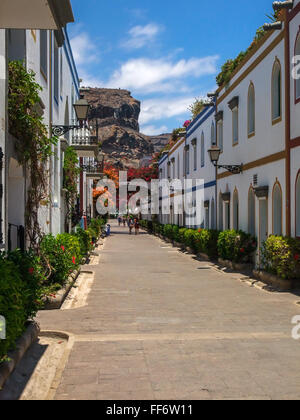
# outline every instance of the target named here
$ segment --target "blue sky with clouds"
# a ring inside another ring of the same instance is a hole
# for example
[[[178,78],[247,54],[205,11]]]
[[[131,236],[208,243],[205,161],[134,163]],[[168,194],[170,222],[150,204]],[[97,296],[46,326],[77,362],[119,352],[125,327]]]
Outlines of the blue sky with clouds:
[[[266,14],[272,14],[272,0],[217,0],[213,1],[201,0],[192,0],[188,2],[176,0],[84,0],[72,0],[72,4],[76,23],[69,25],[69,32],[79,75],[83,80],[83,86],[89,86],[122,88],[130,90],[135,98],[140,100],[142,108],[140,119],[141,131],[147,134],[159,134],[180,126],[189,116],[188,107],[196,97],[205,96],[207,92],[216,88],[215,77],[226,59],[233,58],[250,44],[257,28],[267,21]]]

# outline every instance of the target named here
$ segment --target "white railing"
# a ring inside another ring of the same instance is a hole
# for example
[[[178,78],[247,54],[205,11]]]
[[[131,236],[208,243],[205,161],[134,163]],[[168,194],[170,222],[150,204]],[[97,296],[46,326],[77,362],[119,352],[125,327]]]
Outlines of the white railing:
[[[70,137],[71,146],[92,146],[97,145],[97,139],[96,137],[91,135],[91,131],[87,128],[77,128],[79,129],[75,129],[71,130]]]

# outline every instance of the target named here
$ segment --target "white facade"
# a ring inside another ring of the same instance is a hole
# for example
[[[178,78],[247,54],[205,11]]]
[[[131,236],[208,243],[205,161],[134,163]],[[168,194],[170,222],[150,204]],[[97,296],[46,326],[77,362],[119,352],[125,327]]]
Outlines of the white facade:
[[[205,191],[204,227],[211,228],[216,226],[220,230],[230,229],[243,230],[257,236],[260,245],[270,234],[300,236],[300,28],[300,1],[295,1],[292,9],[285,12],[281,30],[270,31],[253,49],[232,76],[228,84],[218,89],[216,109],[207,108],[188,126],[186,139],[181,141],[180,146],[176,145],[159,163],[161,177],[168,177],[168,164],[172,167],[172,157],[179,151],[179,159],[183,162],[188,159],[185,168],[186,178],[203,178],[206,186]],[[218,165],[243,165],[243,171],[239,174],[233,174],[226,168],[220,167],[216,176],[214,167],[210,161],[207,151],[215,143],[222,149]],[[298,64],[298,77],[296,81],[292,72],[294,64]],[[217,222],[212,216],[212,207],[217,208]],[[173,222],[172,217],[161,218],[163,223]],[[285,59],[289,47],[289,62]],[[298,56],[293,65],[294,56]],[[169,174],[173,178],[171,169]]]
[[[54,32],[45,30],[11,30],[6,30],[7,42],[7,60],[24,60],[27,70],[33,70],[36,75],[36,81],[43,89],[40,94],[42,111],[45,125],[49,127],[48,136],[52,136],[51,125],[69,125],[74,124],[75,118],[72,104],[79,98],[79,81],[70,46],[67,33],[63,30],[65,38],[62,47],[58,47]],[[15,141],[10,134],[7,134],[8,141],[5,156],[7,168],[6,175],[6,199],[7,225],[6,240],[10,239],[10,249],[18,246],[18,238],[17,234],[18,226],[25,226],[25,217],[26,195],[28,179],[25,168],[19,166],[15,149]],[[54,154],[49,163],[49,188],[50,202],[41,203],[39,216],[43,232],[57,234],[65,231],[65,203],[63,189],[63,172],[64,150],[70,143],[70,136],[66,133],[58,142],[57,146],[53,147]],[[3,37],[6,31],[1,30]]]

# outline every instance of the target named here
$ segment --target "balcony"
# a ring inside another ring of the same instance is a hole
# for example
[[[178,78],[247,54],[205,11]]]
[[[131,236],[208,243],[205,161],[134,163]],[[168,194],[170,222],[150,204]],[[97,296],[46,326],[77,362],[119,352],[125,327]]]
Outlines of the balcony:
[[[97,179],[101,179],[103,176],[103,164],[98,163],[94,163],[94,164],[87,165],[83,165],[81,166],[86,175],[87,178]]]
[[[87,128],[80,128],[71,130],[70,135],[70,144],[76,152],[79,158],[85,158],[83,157],[92,158],[97,158],[99,151],[99,145],[98,140],[96,136],[92,136],[90,130]]]

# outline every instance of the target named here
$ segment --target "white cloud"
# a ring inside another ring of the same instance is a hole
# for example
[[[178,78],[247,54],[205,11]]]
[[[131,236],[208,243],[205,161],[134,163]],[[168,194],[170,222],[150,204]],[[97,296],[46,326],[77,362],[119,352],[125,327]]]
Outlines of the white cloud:
[[[219,57],[217,56],[210,56],[202,58],[192,58],[187,60],[183,59],[173,63],[170,58],[164,59],[156,59],[152,60],[147,58],[131,59],[122,65],[120,69],[115,71],[110,79],[107,83],[107,86],[118,88],[132,89],[138,91],[142,91],[145,93],[167,91],[174,91],[174,83],[188,77],[193,77],[198,78],[202,76],[214,74],[217,72],[216,63]]]
[[[152,23],[144,26],[136,26],[130,29],[129,33],[129,37],[126,41],[122,42],[121,46],[130,49],[138,49],[148,45],[155,40],[156,36],[163,30],[163,26]]]
[[[142,126],[140,130],[141,132],[142,133],[146,135],[157,135],[165,133],[169,132],[168,131],[168,127],[164,125],[159,127],[152,125],[144,125],[146,126]]]
[[[71,43],[73,54],[76,64],[79,68],[82,66],[99,61],[99,56],[97,53],[97,47],[92,41],[87,33],[80,33],[71,39]]]
[[[141,125],[146,125],[153,121],[164,120],[175,117],[180,116],[184,116],[189,113],[188,108],[194,101],[196,99],[193,97],[179,97],[175,98],[162,98],[152,99],[146,100],[141,103],[141,110],[140,121],[139,119]]]

